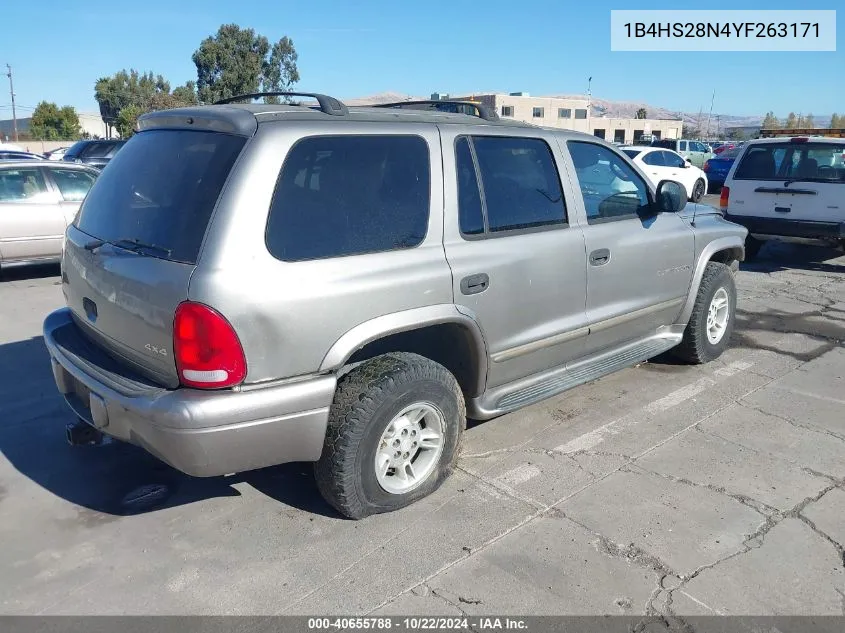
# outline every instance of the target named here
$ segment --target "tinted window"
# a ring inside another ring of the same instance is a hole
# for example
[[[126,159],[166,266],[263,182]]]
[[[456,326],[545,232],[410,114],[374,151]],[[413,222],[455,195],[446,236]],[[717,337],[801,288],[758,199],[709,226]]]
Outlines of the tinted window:
[[[645,183],[622,158],[608,148],[592,143],[571,141],[567,143],[575,168],[588,217],[590,223],[615,219],[622,219],[633,217],[649,204],[647,188]]]
[[[664,166],[679,168],[684,166],[686,162],[685,159],[674,153],[665,151],[659,152],[662,156]]]
[[[632,159],[634,158],[642,152],[640,150],[636,150],[624,149],[626,150],[622,150],[628,157]]]
[[[95,180],[95,176],[92,174],[83,170],[63,169],[56,168],[51,170],[53,178],[60,191],[63,198],[67,201],[82,201]]]
[[[543,140],[530,138],[490,137],[476,136],[472,139],[481,176],[489,231],[495,232],[560,224],[566,223],[566,213],[559,178],[550,148]]]
[[[75,143],[67,150],[63,156],[64,159],[77,157],[90,145],[94,143],[91,141],[82,140]]]
[[[76,227],[91,236],[111,242],[134,240],[157,247],[143,251],[150,255],[182,262],[195,263],[211,214],[226,178],[245,141],[240,137],[211,132],[166,130],[152,130],[136,134],[115,157],[91,189],[76,220]]]
[[[302,139],[290,150],[280,174],[269,215],[266,240],[269,251],[276,257],[288,261],[324,258],[409,248],[421,243],[427,232],[429,213],[430,181],[428,148],[424,139],[414,136],[322,136]]]
[[[664,152],[658,151],[654,151],[645,155],[642,160],[646,164],[652,166],[663,166],[665,165],[663,157]]]
[[[737,168],[734,178],[738,179],[767,180],[796,179],[823,182],[845,182],[845,143],[802,143],[784,142],[762,144],[748,147]]]
[[[462,233],[468,235],[481,234],[485,231],[482,205],[477,176],[468,140],[465,136],[456,140],[456,165],[459,207],[459,226]]]
[[[575,119],[586,119],[587,117],[587,110],[585,109],[575,109]]]
[[[680,141],[679,144],[679,151],[687,151],[687,142],[685,141]]]
[[[47,187],[41,170],[37,168],[22,168],[20,169],[6,169],[0,170],[0,202],[43,202],[47,196]]]

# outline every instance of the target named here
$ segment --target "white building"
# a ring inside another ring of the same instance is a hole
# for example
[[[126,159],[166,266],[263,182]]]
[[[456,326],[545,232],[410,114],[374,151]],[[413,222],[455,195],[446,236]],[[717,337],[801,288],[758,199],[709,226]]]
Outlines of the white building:
[[[555,127],[585,132],[613,142],[630,144],[654,138],[680,138],[683,124],[680,120],[616,118],[591,116],[588,99],[549,97],[532,97],[527,93],[519,92],[507,94],[500,93],[484,94],[475,94],[451,99],[470,101],[482,104],[497,112],[499,116],[546,127]],[[449,96],[433,93],[431,99],[442,99]]]

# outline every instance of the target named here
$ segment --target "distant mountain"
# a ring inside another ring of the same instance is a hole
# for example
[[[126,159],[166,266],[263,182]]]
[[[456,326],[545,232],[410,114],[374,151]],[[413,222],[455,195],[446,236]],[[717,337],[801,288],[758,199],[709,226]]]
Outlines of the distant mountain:
[[[637,110],[645,108],[648,118],[657,119],[682,119],[685,124],[694,127],[700,127],[704,131],[707,127],[708,112],[681,112],[640,102],[626,101],[612,101],[594,97],[592,99],[592,116],[597,117],[620,118],[635,118]],[[761,125],[764,115],[743,116],[721,113],[713,113],[710,117],[710,129],[714,134],[718,128],[724,129],[730,127],[751,127]],[[362,106],[399,101],[427,99],[428,97],[415,96],[394,92],[384,92],[369,96],[344,100],[349,105],[357,105]],[[814,127],[827,127],[830,123],[830,115],[814,115]],[[586,95],[579,94],[573,95],[552,95],[553,97],[577,99],[587,99]],[[784,119],[787,113],[780,113]]]

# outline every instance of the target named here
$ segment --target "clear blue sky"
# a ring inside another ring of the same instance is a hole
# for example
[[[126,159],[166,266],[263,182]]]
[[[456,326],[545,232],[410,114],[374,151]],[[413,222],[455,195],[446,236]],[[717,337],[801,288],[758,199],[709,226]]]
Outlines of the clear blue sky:
[[[196,77],[191,55],[202,39],[228,21],[253,28],[273,41],[288,34],[299,52],[300,88],[348,98],[389,91],[428,96],[430,92],[527,91],[535,95],[584,93],[590,75],[595,98],[638,101],[690,112],[708,108],[712,90],[716,90],[715,112],[740,115],[760,114],[772,108],[782,118],[790,111],[821,114],[845,111],[845,4],[840,0],[815,0],[805,3],[789,0],[706,1],[685,8],[730,9],[837,9],[838,51],[823,53],[635,53],[610,51],[610,8],[630,8],[630,3],[598,0],[484,0],[473,2],[428,0],[424,2],[324,0],[316,2],[204,0],[151,0],[125,2],[3,0],[0,64],[12,64],[20,117],[43,99],[73,106],[82,111],[97,111],[92,89],[97,78],[129,67],[163,74],[174,86]],[[0,119],[11,116],[6,77],[0,77]],[[676,1],[640,0],[634,5],[642,9],[678,9]]]

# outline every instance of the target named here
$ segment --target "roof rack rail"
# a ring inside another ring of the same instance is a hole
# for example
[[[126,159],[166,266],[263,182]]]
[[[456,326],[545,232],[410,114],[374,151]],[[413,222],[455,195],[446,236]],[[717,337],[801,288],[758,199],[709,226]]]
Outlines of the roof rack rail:
[[[430,110],[453,113],[468,114],[472,116],[477,116],[483,120],[492,121],[498,120],[499,118],[495,111],[482,104],[468,101],[452,100],[419,100],[417,101],[409,101],[381,104],[377,104],[371,107],[384,108]],[[472,114],[466,110],[475,110]]]
[[[264,97],[279,96],[286,96],[309,97],[314,99],[318,102],[320,111],[326,114],[338,116],[344,116],[348,114],[348,108],[339,100],[330,96],[318,93],[295,92],[283,91],[274,91],[270,92],[262,92],[237,95],[214,102],[214,105],[222,105],[244,100]]]

